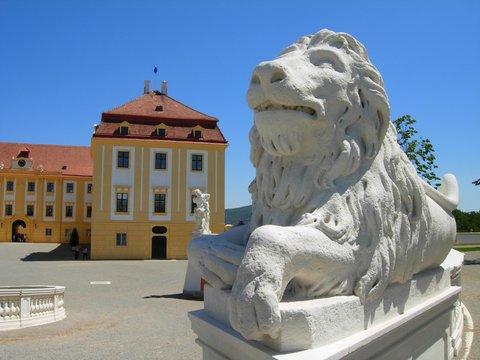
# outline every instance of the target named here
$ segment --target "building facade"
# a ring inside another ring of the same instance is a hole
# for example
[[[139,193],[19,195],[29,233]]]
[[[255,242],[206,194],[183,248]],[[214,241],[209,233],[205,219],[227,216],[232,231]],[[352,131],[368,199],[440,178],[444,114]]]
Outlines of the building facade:
[[[6,143],[0,143],[0,241],[53,242],[51,243],[68,242],[73,229],[77,227],[80,243],[90,243],[91,227],[93,191],[92,186],[92,161],[89,147],[45,145]]]
[[[186,250],[195,226],[194,207],[192,192],[197,188],[210,194],[210,226],[213,232],[222,232],[224,228],[224,185],[226,140],[217,125],[218,119],[199,112],[167,96],[166,85],[161,91],[149,91],[147,83],[144,94],[134,100],[102,114],[101,123],[96,125],[91,144],[93,156],[93,202],[91,255],[93,259],[183,259],[187,257]]]

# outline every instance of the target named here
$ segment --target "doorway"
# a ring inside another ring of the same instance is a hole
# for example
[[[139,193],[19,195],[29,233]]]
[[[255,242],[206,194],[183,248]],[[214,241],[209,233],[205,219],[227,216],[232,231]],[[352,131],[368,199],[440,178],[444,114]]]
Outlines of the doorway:
[[[152,259],[166,259],[167,255],[167,240],[166,236],[153,236],[152,239]]]
[[[27,241],[25,229],[26,231],[26,223],[22,220],[15,220],[12,224],[12,242],[23,242]]]

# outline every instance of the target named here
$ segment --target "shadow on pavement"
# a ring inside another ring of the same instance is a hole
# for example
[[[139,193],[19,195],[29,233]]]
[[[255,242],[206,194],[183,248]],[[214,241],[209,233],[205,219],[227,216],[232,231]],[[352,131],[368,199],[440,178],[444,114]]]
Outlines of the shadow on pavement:
[[[480,259],[475,259],[471,260],[464,260],[463,264],[466,265],[480,265]]]
[[[188,294],[179,293],[177,294],[155,295],[152,295],[144,296],[143,299],[158,298],[178,299],[179,300],[187,300],[191,301],[192,300],[199,301],[203,301],[204,300],[199,298]]]
[[[75,259],[75,255],[71,248],[68,244],[59,244],[56,248],[48,252],[34,252],[29,254],[20,260],[24,261],[58,261],[73,260]],[[81,261],[82,254],[80,254],[79,258]],[[83,246],[80,248],[83,249]]]

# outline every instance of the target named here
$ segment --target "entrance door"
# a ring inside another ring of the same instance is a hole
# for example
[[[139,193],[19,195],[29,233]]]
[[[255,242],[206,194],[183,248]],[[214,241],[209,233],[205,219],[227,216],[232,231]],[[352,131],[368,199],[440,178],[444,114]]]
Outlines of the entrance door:
[[[167,240],[166,236],[153,236],[152,239],[152,259],[166,259],[167,253]]]
[[[26,240],[25,237],[27,236],[25,235],[26,223],[22,220],[17,220],[12,223],[12,236],[11,238],[12,242],[22,242]]]

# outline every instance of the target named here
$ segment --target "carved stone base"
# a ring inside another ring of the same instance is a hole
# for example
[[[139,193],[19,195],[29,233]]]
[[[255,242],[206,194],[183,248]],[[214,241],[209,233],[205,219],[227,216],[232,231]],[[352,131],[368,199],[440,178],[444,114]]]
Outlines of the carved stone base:
[[[193,329],[198,337],[197,343],[203,348],[204,360],[220,359],[336,359],[451,359],[460,352],[463,318],[459,298],[461,288],[450,284],[451,273],[458,280],[462,257],[453,253],[441,267],[418,274],[410,281],[404,284],[395,284],[388,288],[383,299],[377,303],[364,307],[355,296],[345,296],[286,303],[281,303],[282,327],[280,336],[275,339],[266,337],[260,342],[245,340],[229,326],[228,317],[229,292],[215,290],[209,287],[205,287],[205,310],[196,311],[189,314]]]

